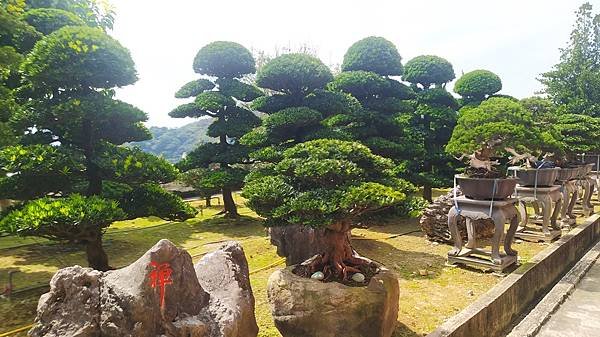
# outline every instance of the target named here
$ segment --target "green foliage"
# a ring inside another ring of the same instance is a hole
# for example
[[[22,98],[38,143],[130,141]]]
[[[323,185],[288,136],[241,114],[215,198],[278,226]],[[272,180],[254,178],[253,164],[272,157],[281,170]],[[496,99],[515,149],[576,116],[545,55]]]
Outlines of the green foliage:
[[[0,46],[11,46],[21,53],[27,52],[32,49],[34,45],[42,36],[35,28],[26,23],[17,16],[9,14],[4,8],[0,7]]]
[[[28,24],[32,26],[38,31],[45,35],[47,35],[65,26],[84,26],[85,22],[73,13],[64,10],[52,8],[39,8],[37,9],[33,9],[25,12],[23,18]]]
[[[284,54],[273,59],[260,68],[257,74],[256,82],[258,86],[293,95],[306,95],[314,90],[323,88],[333,77],[328,67],[323,64],[320,60],[312,56],[304,54]]]
[[[502,89],[502,83],[499,77],[495,74],[486,70],[474,70],[463,75],[457,80],[453,90],[467,100],[478,101],[482,101],[491,95],[495,94]]]
[[[99,88],[110,88],[116,86],[124,86],[134,83],[137,79],[133,61],[128,50],[117,41],[99,29],[87,27],[64,27],[45,37],[35,46],[22,65],[22,69],[26,77],[38,88],[78,88],[82,87]]]
[[[423,104],[434,105],[438,105],[448,107],[454,109],[458,109],[459,105],[455,98],[443,88],[432,88],[420,91],[417,93],[418,101]]]
[[[341,67],[343,72],[350,71],[363,71],[372,72],[384,76],[395,76],[402,75],[403,69],[401,62],[401,57],[393,43],[384,38],[371,36],[358,41],[351,46],[346,53]]]
[[[451,138],[446,147],[446,151],[452,154],[469,154],[480,148],[481,143],[494,139],[501,139],[500,149],[510,147],[523,152],[538,150],[542,145],[539,132],[534,123],[532,114],[519,103],[505,98],[490,98],[476,107],[466,107],[461,109],[457,125],[452,134]]]
[[[75,182],[81,181],[84,170],[81,158],[75,153],[62,147],[46,145],[36,145],[24,146],[19,145],[0,149],[0,198],[7,199],[28,200],[45,196],[49,194],[66,194],[70,192]]]
[[[263,94],[261,90],[255,86],[250,84],[244,83],[236,79],[225,78],[217,79],[217,83],[219,87],[219,91],[223,93],[228,96],[234,97],[238,100],[245,102],[250,102],[262,96]]]
[[[348,94],[323,90],[315,90],[315,91],[306,96],[303,101],[304,105],[309,108],[320,112],[325,116],[329,116],[338,114],[358,112],[357,111],[362,108],[360,102],[354,97]]]
[[[209,112],[205,110],[200,109],[194,101],[193,103],[188,103],[180,105],[174,109],[170,113],[169,111],[169,116],[175,118],[182,118],[189,117],[196,118],[204,116],[209,116]]]
[[[591,154],[600,154],[600,144],[598,141],[600,138],[600,118],[576,114],[562,114],[557,117],[554,126],[560,135],[560,140],[566,152],[571,155],[584,153]]]
[[[196,73],[222,78],[237,78],[247,74],[255,73],[255,62],[251,52],[238,43],[225,41],[215,41],[201,48],[194,59],[193,68]]]
[[[265,119],[263,124],[267,131],[281,138],[286,139],[290,135],[296,135],[302,130],[300,129],[318,125],[323,117],[320,112],[306,107],[298,107],[296,108],[289,108],[276,112]]]
[[[584,114],[600,118],[600,107],[599,103],[600,97],[600,15],[593,13],[591,3],[583,3],[576,14],[576,20],[567,47],[561,50],[560,62],[551,70],[541,75],[540,81],[544,86],[544,93],[548,94],[552,101],[557,104],[563,113],[572,114]]]
[[[130,148],[114,146],[106,146],[98,160],[98,164],[104,173],[104,178],[108,180],[134,185],[141,184],[149,181],[159,183],[165,183],[173,181],[177,178],[179,172],[173,165],[164,159],[148,153],[144,152],[138,148]]]
[[[220,114],[225,113],[225,110],[237,106],[235,102],[232,98],[221,93],[216,91],[207,91],[200,94],[196,97],[195,102],[197,108],[204,111],[208,111],[216,114]]]
[[[206,79],[199,79],[197,80],[191,81],[187,83],[176,92],[175,97],[178,98],[184,98],[195,97],[201,93],[208,90],[212,90],[216,85],[211,81]]]
[[[210,169],[200,168],[198,169],[192,169],[181,174],[179,180],[186,185],[190,186],[202,197],[209,197],[219,193],[221,189],[221,185],[215,185],[215,180],[210,178]]]
[[[0,220],[0,232],[4,232],[26,236],[37,236],[57,240],[75,241],[80,240],[86,241],[96,239],[112,222],[124,219],[126,215],[116,201],[111,201],[96,197],[84,197],[76,193],[66,198],[54,199],[47,197],[28,202],[20,209],[14,210]]]
[[[348,93],[360,100],[366,98],[375,96],[386,90],[389,84],[386,79],[375,73],[364,71],[349,71],[347,72],[343,72],[336,76],[334,80],[327,85],[327,89],[333,91],[339,91]]]
[[[453,80],[455,77],[454,71],[452,66],[446,59],[432,55],[422,55],[414,58],[407,62],[404,68],[404,73],[403,78],[404,80],[414,84],[421,84],[424,88],[428,88],[433,84],[441,86]]]
[[[252,102],[251,107],[254,110],[270,114],[284,109],[288,107],[298,106],[302,103],[298,99],[289,95],[285,95],[277,94],[275,95],[267,96],[263,96],[258,98]]]
[[[182,198],[172,193],[166,191],[157,184],[151,183],[145,183],[133,188],[131,192],[125,196],[121,203],[123,209],[127,214],[129,218],[134,218],[143,217],[151,215],[157,216],[164,219],[182,221],[194,217],[198,212],[188,204],[184,202]]]
[[[215,121],[208,127],[206,135],[210,137],[217,137],[215,138],[226,136],[228,137],[239,138],[248,132],[254,127],[260,125],[261,120],[255,114],[248,110],[239,108],[228,109],[226,116]]]
[[[324,228],[341,222],[355,224],[359,222],[365,214],[400,204],[406,200],[406,192],[410,184],[392,177],[390,169],[393,165],[390,160],[374,155],[366,146],[353,142],[325,139],[320,139],[298,144],[283,153],[283,160],[274,166],[273,174],[250,176],[243,190],[243,196],[248,199],[247,205],[266,219],[268,226],[297,224],[319,228]]]
[[[114,18],[114,13],[113,9],[108,2],[93,0],[26,0],[27,7],[31,9],[42,8],[52,8],[61,9],[75,14],[84,21],[88,26],[101,28],[106,31],[113,28]]]
[[[531,112],[535,121],[542,124],[552,123],[557,115],[557,107],[550,99],[537,96],[532,96],[534,97],[525,98],[519,101],[524,107]]]

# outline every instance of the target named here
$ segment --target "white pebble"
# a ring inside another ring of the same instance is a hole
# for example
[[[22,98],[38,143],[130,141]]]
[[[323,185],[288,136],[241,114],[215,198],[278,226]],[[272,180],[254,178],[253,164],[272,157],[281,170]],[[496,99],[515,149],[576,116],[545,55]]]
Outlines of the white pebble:
[[[365,275],[361,273],[356,273],[352,275],[352,280],[358,283],[363,283],[365,280]]]
[[[324,278],[324,274],[322,272],[318,271],[316,272],[311,275],[311,279],[319,280],[323,280]]]

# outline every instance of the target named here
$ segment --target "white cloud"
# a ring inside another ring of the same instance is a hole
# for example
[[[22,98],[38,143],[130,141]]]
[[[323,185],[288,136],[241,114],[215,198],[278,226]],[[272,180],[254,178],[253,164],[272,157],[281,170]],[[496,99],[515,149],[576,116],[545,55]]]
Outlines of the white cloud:
[[[575,0],[514,0],[496,1],[474,0],[396,0],[346,1],[328,0],[280,1],[270,0],[171,0],[167,1],[147,0],[112,0],[117,12],[115,28],[112,34],[131,50],[140,78],[135,85],[120,89],[118,93],[120,98],[141,108],[150,115],[149,125],[174,126],[190,122],[186,120],[172,119],[166,114],[181,102],[173,97],[174,92],[187,81],[196,77],[191,66],[198,48],[214,40],[229,40],[239,42],[247,47],[270,52],[278,47],[305,43],[315,48],[324,62],[328,64],[340,63],[347,48],[357,40],[370,35],[383,36],[396,44],[405,61],[420,54],[435,54],[451,60],[457,74],[484,67],[495,72],[503,79],[504,93],[520,97],[529,96],[541,88],[535,78],[558,61],[558,48],[565,46],[574,18],[574,12],[582,2]],[[600,0],[591,2],[600,12]]]

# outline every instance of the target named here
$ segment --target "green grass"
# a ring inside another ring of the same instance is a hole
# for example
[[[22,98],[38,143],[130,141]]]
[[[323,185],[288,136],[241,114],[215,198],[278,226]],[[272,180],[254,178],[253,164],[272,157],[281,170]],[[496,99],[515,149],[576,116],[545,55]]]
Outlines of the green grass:
[[[445,320],[463,309],[501,280],[499,276],[479,270],[444,266],[450,245],[428,243],[419,230],[417,219],[399,219],[366,229],[355,229],[353,244],[359,253],[384,264],[399,275],[400,293],[400,304],[398,324],[394,337],[415,337],[430,332]],[[115,223],[107,232],[105,238],[105,247],[113,266],[118,267],[131,263],[162,238],[167,238],[180,247],[187,249],[196,262],[204,253],[216,249],[224,240],[239,240],[244,247],[251,271],[257,270],[278,260],[275,248],[271,245],[260,220],[248,209],[242,206],[239,212],[243,215],[237,222],[214,215],[220,210],[218,206],[202,210],[203,214],[184,222],[167,223],[159,218],[145,218]],[[8,270],[20,270],[15,276],[16,287],[21,288],[46,283],[59,268],[75,264],[86,265],[82,246],[58,244],[44,240],[3,237],[0,241],[0,288],[4,282]],[[39,294],[30,294],[25,296],[19,296],[11,302],[0,300],[0,333],[32,323]],[[256,315],[261,337],[273,337],[280,336],[273,324],[266,293],[267,279],[278,266],[251,274],[251,282],[256,300]],[[521,263],[525,263],[546,246],[538,243],[523,243],[513,246],[518,250]],[[418,275],[422,269],[430,272],[427,277]],[[389,236],[407,233],[393,238]]]

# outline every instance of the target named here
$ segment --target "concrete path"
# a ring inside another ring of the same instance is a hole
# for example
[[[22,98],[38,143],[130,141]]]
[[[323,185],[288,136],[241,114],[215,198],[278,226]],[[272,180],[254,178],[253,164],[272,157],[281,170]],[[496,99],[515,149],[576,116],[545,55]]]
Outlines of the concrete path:
[[[542,327],[536,337],[600,337],[600,262],[596,261],[590,269],[577,285],[574,291]]]

